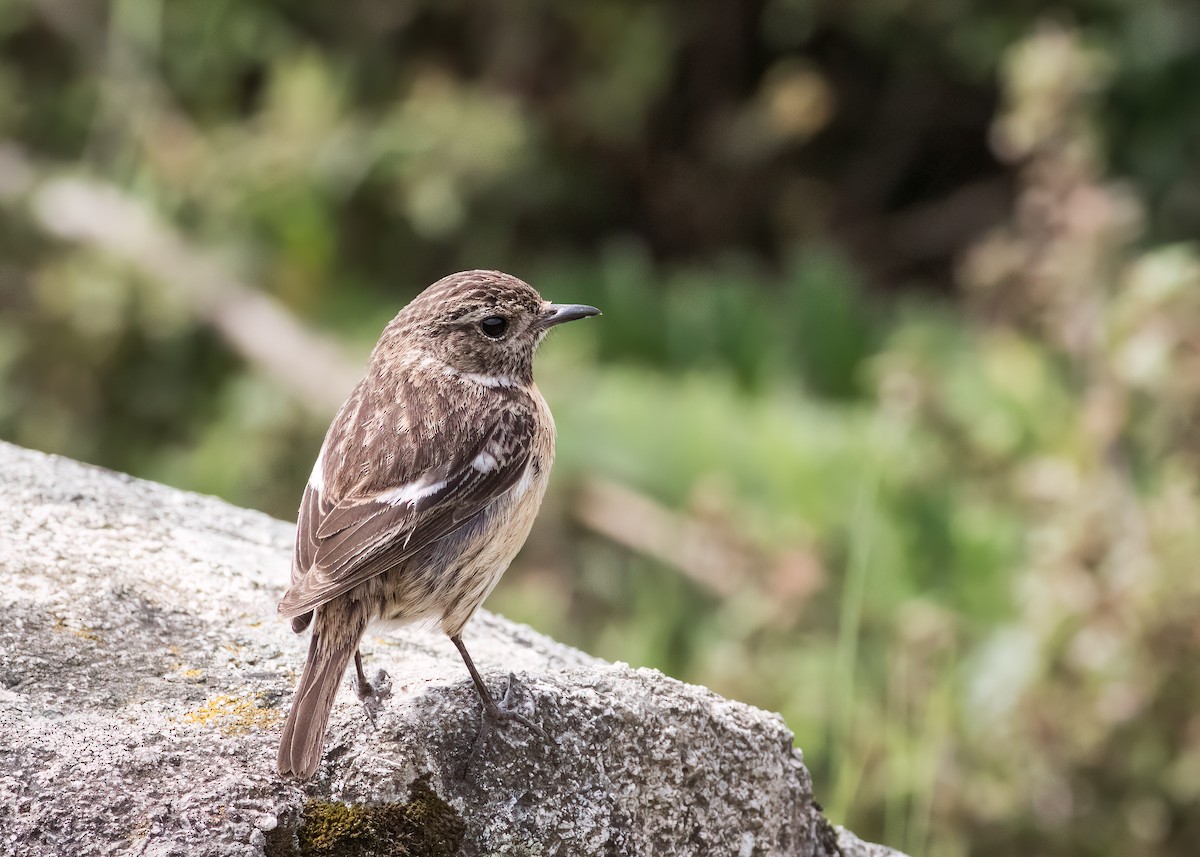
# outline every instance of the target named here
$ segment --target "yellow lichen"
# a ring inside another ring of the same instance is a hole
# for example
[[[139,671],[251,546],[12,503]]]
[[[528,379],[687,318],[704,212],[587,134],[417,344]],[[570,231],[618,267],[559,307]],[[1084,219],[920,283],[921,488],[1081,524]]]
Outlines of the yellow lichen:
[[[255,693],[238,697],[222,694],[212,696],[200,707],[183,715],[183,721],[218,728],[223,735],[238,735],[271,726],[280,719],[282,713],[275,709],[262,707],[260,695]]]
[[[81,638],[96,642],[103,642],[102,636],[97,632],[92,629],[85,626],[79,627],[73,627],[61,616],[56,613],[50,613],[54,618],[53,630],[56,632],[66,632]]]

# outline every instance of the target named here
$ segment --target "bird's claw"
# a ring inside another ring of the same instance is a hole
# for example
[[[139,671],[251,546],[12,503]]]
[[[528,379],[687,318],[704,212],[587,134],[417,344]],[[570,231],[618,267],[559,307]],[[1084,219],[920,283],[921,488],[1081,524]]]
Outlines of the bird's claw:
[[[489,697],[484,700],[482,721],[470,753],[462,769],[460,779],[465,779],[473,760],[479,757],[491,734],[500,723],[509,722],[520,723],[543,740],[548,740],[548,736],[541,726],[515,709],[517,702],[516,694],[520,684],[514,674],[510,672],[506,682],[504,693],[499,703]]]
[[[484,714],[486,723],[489,719],[492,727],[501,722],[515,721],[523,725],[535,734],[544,740],[548,740],[548,736],[540,726],[529,718],[515,710],[516,700],[514,692],[520,685],[514,674],[510,672],[506,682],[504,694],[500,702],[494,703],[490,709],[485,706]]]
[[[355,681],[356,693],[372,726],[376,727],[376,717],[383,709],[385,700],[391,696],[392,684],[390,677],[384,670],[379,669],[372,681],[368,682]]]

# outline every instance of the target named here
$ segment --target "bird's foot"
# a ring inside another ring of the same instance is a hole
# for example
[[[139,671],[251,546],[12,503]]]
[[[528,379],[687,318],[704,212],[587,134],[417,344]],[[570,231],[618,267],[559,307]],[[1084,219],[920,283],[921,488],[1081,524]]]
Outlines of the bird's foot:
[[[548,736],[542,728],[536,723],[516,710],[516,702],[515,691],[521,686],[514,674],[510,672],[506,682],[504,695],[499,703],[489,698],[484,703],[484,722],[487,728],[495,728],[499,723],[513,721],[521,724],[544,740],[548,740]]]
[[[390,677],[384,670],[380,669],[376,673],[374,679],[369,682],[356,679],[355,684],[356,693],[372,726],[376,727],[376,717],[383,709],[385,700],[391,696],[392,684]]]
[[[473,761],[480,757],[489,738],[500,723],[515,722],[524,726],[544,741],[549,740],[546,732],[536,723],[528,717],[516,710],[518,689],[522,686],[511,671],[506,682],[504,695],[498,703],[489,695],[483,698],[483,714],[481,726],[460,775],[460,779],[465,779]]]

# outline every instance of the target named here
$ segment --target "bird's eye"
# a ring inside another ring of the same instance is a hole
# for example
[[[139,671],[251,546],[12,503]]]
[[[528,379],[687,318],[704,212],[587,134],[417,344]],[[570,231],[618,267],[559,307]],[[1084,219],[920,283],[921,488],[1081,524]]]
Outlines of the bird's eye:
[[[499,339],[504,335],[508,328],[508,320],[499,316],[490,316],[479,322],[479,327],[482,333],[490,338]]]

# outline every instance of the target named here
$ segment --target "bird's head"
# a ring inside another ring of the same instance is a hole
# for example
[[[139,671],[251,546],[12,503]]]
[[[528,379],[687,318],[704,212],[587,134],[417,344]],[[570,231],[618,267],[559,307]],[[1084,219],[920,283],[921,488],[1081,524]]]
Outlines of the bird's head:
[[[551,327],[564,322],[600,314],[600,310],[586,305],[554,304],[544,300],[534,288],[518,278],[496,271],[477,270],[452,274],[429,286],[399,313],[388,328],[376,351],[402,352],[408,360],[425,358],[488,386],[519,386],[532,382],[532,363],[535,350]]]

